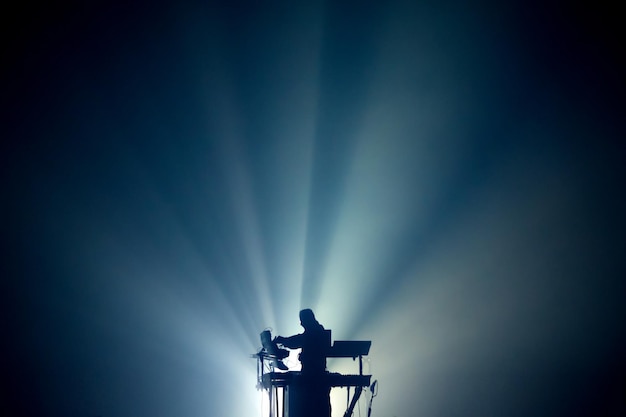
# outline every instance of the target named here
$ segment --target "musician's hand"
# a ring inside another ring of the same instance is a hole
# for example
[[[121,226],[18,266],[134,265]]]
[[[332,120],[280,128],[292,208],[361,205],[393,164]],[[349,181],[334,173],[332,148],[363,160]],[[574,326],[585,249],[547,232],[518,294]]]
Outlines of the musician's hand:
[[[277,336],[274,338],[274,342],[278,344],[282,344],[282,343],[284,340],[285,339],[281,336]]]

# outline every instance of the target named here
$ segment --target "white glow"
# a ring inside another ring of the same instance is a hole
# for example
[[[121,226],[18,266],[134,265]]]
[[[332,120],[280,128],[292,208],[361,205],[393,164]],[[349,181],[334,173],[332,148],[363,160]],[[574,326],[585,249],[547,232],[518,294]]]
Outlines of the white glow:
[[[587,296],[587,280],[570,281],[585,266],[589,235],[604,244],[586,220],[596,206],[585,197],[594,194],[587,171],[597,166],[554,145],[543,147],[543,113],[495,121],[499,105],[509,104],[476,62],[490,56],[489,65],[498,65],[498,44],[508,40],[490,34],[483,17],[472,18],[463,10],[451,12],[450,27],[438,27],[443,15],[423,16],[408,2],[390,5],[380,17],[380,30],[358,68],[348,59],[360,46],[336,44],[326,31],[352,31],[330,20],[343,12],[303,2],[289,19],[260,19],[246,35],[233,34],[233,51],[211,36],[198,83],[204,86],[201,127],[184,133],[158,119],[144,133],[150,146],[141,145],[120,176],[128,206],[112,204],[116,192],[73,205],[54,195],[65,218],[46,230],[49,247],[64,253],[58,264],[78,266],[79,284],[68,286],[76,299],[100,300],[91,324],[112,339],[113,360],[126,360],[106,383],[143,387],[136,359],[145,359],[147,392],[168,395],[184,416],[252,417],[268,410],[267,394],[256,390],[256,363],[249,356],[260,349],[259,333],[269,326],[275,336],[301,333],[298,310],[310,307],[335,340],[373,340],[366,371],[379,381],[380,395],[373,404],[375,417],[454,414],[453,402],[460,410],[495,387],[501,372],[514,381],[521,356],[536,371],[574,346],[595,343],[576,326],[596,324],[586,314],[602,303]],[[363,101],[350,104],[348,122],[327,112],[354,96]],[[345,408],[345,390],[332,390],[333,416],[339,417]],[[354,361],[331,360],[329,370],[357,374]],[[310,246],[321,247],[314,274],[305,278]],[[132,394],[121,388],[105,404],[133,404]],[[319,293],[309,295],[313,305],[300,305],[303,288],[312,282]],[[568,137],[571,120],[564,120],[548,134]],[[294,350],[285,362],[293,372],[301,368]],[[328,159],[336,170],[315,190],[316,180],[328,173]],[[248,53],[254,55],[254,68],[240,68]],[[322,133],[336,132],[341,152]],[[363,77],[353,86],[340,83],[348,76]],[[64,238],[75,240],[61,251],[56,248]],[[152,155],[158,140],[172,141]],[[179,155],[198,157],[193,167]],[[365,414],[368,395],[363,395],[359,406]],[[465,48],[478,38],[482,49]],[[473,384],[487,374],[480,389]],[[315,227],[328,226],[318,237]],[[82,316],[82,308],[67,315]]]

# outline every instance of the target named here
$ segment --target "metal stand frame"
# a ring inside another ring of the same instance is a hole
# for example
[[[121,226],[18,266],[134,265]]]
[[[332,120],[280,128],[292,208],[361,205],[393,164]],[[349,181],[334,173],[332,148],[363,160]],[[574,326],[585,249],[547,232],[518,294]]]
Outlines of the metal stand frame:
[[[257,358],[257,389],[261,390],[265,389],[268,391],[269,401],[269,413],[268,417],[285,417],[285,385],[281,384],[275,384],[270,381],[268,388],[264,382],[264,376],[275,371],[273,364],[275,357],[266,353],[266,352],[261,351],[252,356]],[[279,402],[279,397],[282,397],[281,405]],[[279,390],[282,395],[279,396]]]

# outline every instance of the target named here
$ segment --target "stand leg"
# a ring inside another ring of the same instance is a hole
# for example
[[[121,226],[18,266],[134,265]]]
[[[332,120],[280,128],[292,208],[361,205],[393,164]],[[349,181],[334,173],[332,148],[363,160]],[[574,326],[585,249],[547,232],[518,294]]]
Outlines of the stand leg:
[[[274,417],[273,412],[273,387],[270,387],[269,392],[269,417]]]

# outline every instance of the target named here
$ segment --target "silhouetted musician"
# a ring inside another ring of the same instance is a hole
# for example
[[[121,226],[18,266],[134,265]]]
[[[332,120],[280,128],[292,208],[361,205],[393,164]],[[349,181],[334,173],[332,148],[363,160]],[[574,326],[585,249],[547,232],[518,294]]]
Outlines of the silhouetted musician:
[[[325,330],[315,317],[312,309],[303,309],[299,314],[301,326],[305,329],[303,333],[288,337],[277,336],[274,341],[278,344],[291,349],[302,348],[299,358],[302,366],[301,374],[290,387],[290,415],[306,417],[329,417],[331,413],[330,408],[330,386],[325,382],[326,370],[326,357],[330,347],[330,331]]]
[[[302,365],[302,374],[320,374],[325,372],[326,368],[326,357],[330,347],[330,331],[325,330],[323,326],[316,319],[311,309],[305,309],[300,311],[299,315],[301,324],[304,329],[303,333],[288,337],[277,336],[273,341],[290,349],[302,348],[299,358]]]
[[[331,331],[325,329],[316,319],[311,309],[300,310],[300,323],[304,329],[303,333],[288,337],[277,336],[272,341],[270,332],[266,330],[260,335],[264,349],[256,355],[260,361],[258,380],[259,386],[269,390],[271,403],[275,399],[274,410],[279,409],[277,389],[283,389],[283,416],[296,417],[330,417],[330,387],[355,387],[354,395],[344,416],[350,416],[359,398],[364,387],[369,387],[371,375],[363,375],[362,356],[367,355],[372,341],[336,341],[331,348]],[[344,375],[326,371],[326,357],[359,359],[359,375]],[[292,349],[302,348],[299,358],[302,365],[302,371],[276,372],[275,368],[286,370],[280,360],[286,356],[284,350],[280,349],[277,345]],[[272,361],[271,371],[264,374],[263,359]],[[270,411],[270,417],[278,415]],[[348,399],[351,392],[348,388]]]

